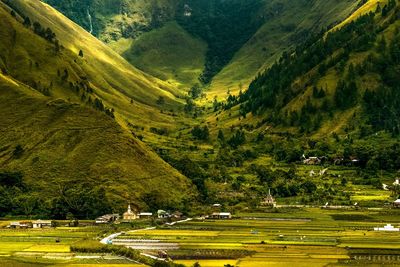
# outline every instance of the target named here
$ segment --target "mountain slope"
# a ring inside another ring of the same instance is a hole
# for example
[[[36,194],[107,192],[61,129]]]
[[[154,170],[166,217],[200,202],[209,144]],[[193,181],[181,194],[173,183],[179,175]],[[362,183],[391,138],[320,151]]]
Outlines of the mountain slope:
[[[0,172],[8,171],[22,173],[25,186],[10,198],[13,202],[6,205],[8,212],[32,214],[32,210],[24,211],[16,198],[32,200],[34,213],[63,219],[69,212],[81,218],[92,217],[107,212],[123,210],[129,200],[143,207],[178,207],[186,199],[190,198],[193,192],[189,181],[161,159],[117,122],[132,117],[136,122],[145,121],[147,126],[162,122],[168,124],[170,118],[155,111],[153,107],[137,101],[130,102],[131,97],[139,100],[160,92],[170,95],[157,86],[163,83],[136,70],[98,41],[83,31],[78,41],[74,42],[70,31],[80,34],[80,30],[52,9],[36,1],[15,1],[14,11],[0,1],[0,113]],[[23,25],[21,13],[28,14],[32,21],[40,20],[42,25],[51,26],[63,47],[57,47],[55,39],[48,38],[49,30],[43,38],[38,25],[34,26]],[[74,50],[83,47],[85,41],[86,47],[93,45],[93,52],[84,52],[84,58],[79,57]],[[96,191],[98,199],[87,200]],[[143,86],[146,91],[141,94],[139,85]],[[101,201],[104,205],[96,206],[94,202]],[[115,108],[114,116],[109,108]],[[86,101],[91,96],[92,102]],[[156,86],[151,85],[154,79]],[[172,96],[169,101],[175,101]]]
[[[136,67],[161,79],[177,85],[181,88],[185,88],[196,83],[204,64],[205,46],[203,42],[191,36],[180,27],[172,23],[165,25],[169,20],[173,22],[179,0],[154,0],[148,1],[143,0],[133,1],[129,0],[87,1],[61,1],[47,0],[47,2],[111,47]],[[194,64],[188,66],[187,50],[193,51]],[[168,55],[172,57],[167,59]]]
[[[143,71],[170,83],[176,83],[177,86],[187,90],[188,85],[192,85],[198,83],[198,78],[201,74],[203,70],[205,62],[205,57],[207,46],[201,39],[195,38],[189,34],[180,26],[175,22],[169,22],[160,28],[143,34],[134,41],[129,42],[130,46],[120,54],[135,66]],[[117,43],[112,43],[110,47],[118,47]],[[126,38],[121,41],[126,43]]]
[[[238,94],[240,87],[243,89],[247,87],[254,78],[256,74],[272,65],[281,55],[283,51],[288,51],[305,40],[310,33],[317,32],[333,23],[343,21],[354,10],[359,3],[359,0],[334,1],[336,0],[320,1],[285,1],[280,0],[276,1],[267,1],[262,13],[265,18],[265,22],[257,32],[235,55],[229,64],[219,73],[213,79],[209,93],[212,97],[215,95],[224,97],[228,89],[234,94]]]
[[[215,96],[224,97],[227,90],[237,94],[239,87],[246,88],[256,73],[271,65],[281,54],[284,50],[292,48],[307,37],[312,32],[317,32],[330,25],[344,20],[357,6],[363,0],[293,1],[281,0],[221,1],[195,0],[189,1],[171,0],[142,2],[144,1],[112,0],[99,2],[93,1],[46,1],[88,30],[88,10],[99,29],[94,35],[111,46],[135,66],[164,80],[179,84],[184,88],[190,88],[197,80],[198,68],[197,63],[201,61],[204,65],[198,78],[206,84],[211,83],[209,93],[211,100]],[[181,73],[188,69],[187,62],[181,59],[186,57],[185,49],[178,45],[176,51],[169,49],[171,45],[169,38],[158,38],[163,34],[181,37],[186,36],[183,44],[195,52],[193,56],[196,66],[189,69],[191,73],[190,77]],[[191,35],[202,39],[208,46],[207,52],[198,48],[200,43],[187,42]],[[154,56],[159,53],[167,53],[171,60],[161,61]],[[182,27],[171,27],[173,21],[177,22]],[[164,75],[160,70],[166,71]]]
[[[400,10],[398,1],[391,0],[373,4],[369,2],[358,11],[353,19],[349,19],[339,27],[325,34],[311,38],[302,46],[297,47],[293,54],[287,53],[270,69],[256,78],[242,98],[242,115],[248,111],[266,117],[265,121],[281,128],[292,127],[293,131],[300,130],[300,132],[313,133],[319,136],[335,133],[347,133],[352,132],[357,136],[365,136],[377,131],[384,130],[396,135],[399,131],[398,116],[398,87],[400,74],[399,65],[399,40]]]
[[[166,125],[172,125],[173,119],[159,112],[155,101],[161,96],[165,98],[165,107],[170,109],[179,107],[181,101],[174,96],[175,88],[136,69],[111,49],[52,8],[39,1],[22,1],[18,0],[9,2],[21,15],[29,17],[32,23],[39,22],[43,29],[50,28],[55,34],[60,45],[66,47],[57,55],[44,57],[43,52],[27,43],[21,43],[17,45],[24,46],[21,50],[27,50],[32,62],[38,62],[41,69],[46,69],[47,79],[53,81],[54,90],[49,93],[56,97],[62,97],[71,82],[75,85],[88,82],[93,91],[91,98],[100,98],[106,106],[115,110],[116,119],[122,124],[127,120],[134,123],[147,124],[149,120]],[[31,83],[40,76],[28,63],[23,57],[17,57],[18,60],[8,61],[16,64],[8,66],[10,72],[29,74],[23,78],[30,79]],[[68,71],[69,77],[62,84],[57,82],[66,70]],[[10,53],[10,46],[5,46],[4,53]],[[82,100],[81,93],[73,99]],[[80,50],[83,50],[83,57],[78,56]],[[67,54],[67,60],[63,59],[63,54]],[[15,49],[17,53],[21,49]]]
[[[61,187],[73,188],[82,185],[93,187],[100,186],[105,188],[109,206],[113,203],[113,210],[123,209],[128,201],[132,201],[143,207],[156,205],[170,207],[179,206],[183,199],[190,197],[190,186],[188,180],[148,150],[144,145],[135,140],[108,116],[94,110],[65,102],[61,100],[49,100],[33,90],[28,88],[9,77],[1,75],[0,80],[0,98],[3,103],[8,103],[0,106],[2,117],[0,121],[1,130],[0,145],[1,149],[0,158],[1,170],[18,171],[23,173],[25,182],[32,192],[40,194],[38,202],[45,197],[46,201],[59,197]],[[146,195],[156,196],[152,203],[146,201]],[[18,146],[23,149],[16,157],[15,151]],[[107,211],[101,209],[100,214]]]

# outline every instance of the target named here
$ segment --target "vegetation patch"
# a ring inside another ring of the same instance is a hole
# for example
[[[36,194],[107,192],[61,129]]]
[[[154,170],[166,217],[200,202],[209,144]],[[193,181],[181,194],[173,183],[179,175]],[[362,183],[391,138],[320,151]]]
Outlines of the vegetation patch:
[[[367,215],[359,214],[334,214],[330,215],[334,220],[347,221],[373,221],[373,217]]]

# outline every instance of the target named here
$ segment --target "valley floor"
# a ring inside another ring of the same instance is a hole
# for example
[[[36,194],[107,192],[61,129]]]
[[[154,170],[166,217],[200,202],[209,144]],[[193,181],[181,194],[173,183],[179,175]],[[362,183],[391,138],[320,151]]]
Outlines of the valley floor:
[[[375,209],[343,210],[316,208],[283,208],[256,213],[240,213],[230,220],[211,220],[197,219],[170,226],[165,225],[152,229],[133,231],[127,230],[113,240],[113,244],[133,247],[146,254],[158,256],[161,250],[165,250],[175,263],[181,263],[191,267],[197,261],[202,266],[215,267],[229,264],[240,267],[273,266],[356,266],[374,265],[397,266],[400,262],[400,232],[390,232],[374,231],[374,227],[382,227],[389,223],[396,227],[400,226],[400,209]],[[42,265],[61,266],[140,266],[126,258],[105,254],[71,253],[71,246],[88,244],[112,232],[112,226],[74,228],[62,227],[54,229],[30,230],[0,230],[0,266],[38,266]],[[58,237],[60,242],[54,243]]]

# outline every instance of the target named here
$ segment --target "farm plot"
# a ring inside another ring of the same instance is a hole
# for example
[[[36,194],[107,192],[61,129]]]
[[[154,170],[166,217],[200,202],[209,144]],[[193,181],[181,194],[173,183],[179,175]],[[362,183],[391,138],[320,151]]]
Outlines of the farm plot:
[[[400,225],[400,217],[396,210],[389,214],[385,211],[351,210],[326,210],[318,208],[304,208],[295,210],[286,210],[286,213],[256,213],[240,214],[241,219],[225,220],[196,220],[173,226],[164,226],[158,229],[140,232],[135,232],[119,237],[138,240],[144,239],[155,240],[159,242],[175,244],[179,247],[168,251],[169,256],[177,262],[191,265],[197,261],[203,266],[223,266],[228,263],[238,267],[268,266],[307,266],[344,265],[359,261],[348,249],[367,249],[371,255],[375,253],[379,254],[381,249],[392,249],[389,254],[397,255],[400,250],[398,243],[400,233],[375,232],[372,228],[383,224],[385,219],[389,219],[395,226]],[[396,255],[389,259],[396,260]],[[152,250],[151,245],[148,250]]]

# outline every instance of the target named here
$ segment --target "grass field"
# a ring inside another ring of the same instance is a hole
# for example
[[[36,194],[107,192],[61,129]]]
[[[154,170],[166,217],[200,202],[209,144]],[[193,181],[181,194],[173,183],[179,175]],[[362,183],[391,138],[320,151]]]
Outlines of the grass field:
[[[169,251],[171,257],[176,258],[176,262],[188,264],[192,264],[197,261],[203,266],[223,266],[228,263],[237,266],[289,266],[293,264],[300,266],[351,265],[360,263],[353,259],[353,249],[362,249],[369,255],[387,255],[388,251],[382,252],[382,249],[389,249],[393,258],[372,263],[376,264],[393,263],[394,257],[400,253],[400,247],[398,240],[400,233],[396,232],[374,232],[372,228],[390,222],[396,226],[400,226],[400,213],[396,211],[379,211],[355,210],[351,211],[333,210],[325,210],[318,208],[283,210],[279,213],[248,213],[236,214],[242,218],[230,220],[218,220],[192,221],[173,227],[164,227],[155,230],[134,232],[119,238],[124,239],[133,239],[154,240],[179,244],[179,249]]]
[[[191,266],[198,261],[201,266],[215,267],[229,264],[240,267],[278,266],[347,266],[368,264],[385,265],[399,264],[400,259],[400,246],[399,242],[400,232],[381,232],[373,231],[374,227],[390,223],[396,227],[400,227],[400,211],[392,209],[384,210],[329,210],[318,208],[284,208],[277,212],[237,213],[232,220],[195,220],[171,226],[161,226],[153,230],[145,230],[130,232],[127,228],[124,234],[118,237],[127,246],[139,241],[143,246],[140,250],[148,254],[158,254],[157,244],[174,244],[171,248],[166,247],[168,253],[175,262]],[[123,258],[110,255],[70,253],[71,244],[80,244],[103,235],[105,228],[99,227],[91,227],[75,228],[61,227],[56,229],[24,230],[16,230],[4,229],[0,230],[0,264],[10,264],[5,266],[36,266],[34,264],[51,264],[55,266],[137,266]]]

